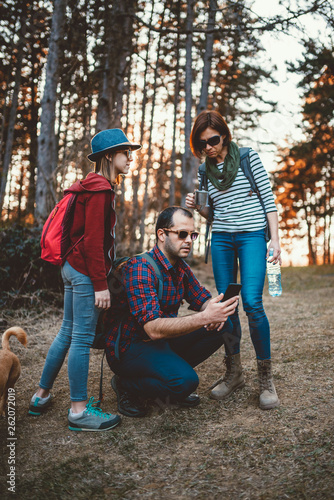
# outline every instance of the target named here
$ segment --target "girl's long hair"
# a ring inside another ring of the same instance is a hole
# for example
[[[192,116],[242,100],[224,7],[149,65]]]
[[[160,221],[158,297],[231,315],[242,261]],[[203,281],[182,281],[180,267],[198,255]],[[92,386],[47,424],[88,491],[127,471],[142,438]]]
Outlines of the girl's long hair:
[[[104,155],[96,160],[94,171],[95,173],[99,173],[103,175],[109,182],[119,185],[122,177],[120,173],[115,180],[113,180],[111,178],[114,171],[112,159],[111,161]]]

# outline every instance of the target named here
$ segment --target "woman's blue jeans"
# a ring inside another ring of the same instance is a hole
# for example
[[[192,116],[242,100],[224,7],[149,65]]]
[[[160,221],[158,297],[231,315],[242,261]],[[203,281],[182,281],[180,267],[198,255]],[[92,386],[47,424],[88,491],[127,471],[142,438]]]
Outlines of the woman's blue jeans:
[[[64,313],[62,325],[48,352],[39,386],[45,389],[51,389],[68,351],[68,372],[71,402],[87,401],[87,386],[90,348],[93,343],[96,325],[100,311],[95,305],[95,293],[91,279],[72,268],[66,261],[61,271],[64,284]]]
[[[237,281],[238,263],[240,268],[240,279],[242,286],[241,294],[243,307],[248,319],[251,338],[256,352],[257,360],[270,359],[270,330],[269,323],[264,310],[262,298],[266,271],[266,243],[264,229],[252,232],[241,232],[237,233],[217,232],[212,232],[212,259],[215,281],[218,293],[225,293],[228,283]],[[233,334],[225,342],[226,354],[236,354],[240,351],[241,329],[238,312],[237,310],[230,318],[233,324]]]

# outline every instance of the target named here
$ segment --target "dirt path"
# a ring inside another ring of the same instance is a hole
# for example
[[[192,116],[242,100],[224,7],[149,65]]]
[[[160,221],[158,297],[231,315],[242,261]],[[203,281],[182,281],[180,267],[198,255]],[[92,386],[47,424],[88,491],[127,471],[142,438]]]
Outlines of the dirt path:
[[[47,350],[61,322],[60,312],[46,309],[36,313],[34,309],[18,312],[15,317],[5,316],[9,325],[20,324],[29,333],[29,347],[25,350],[12,339],[12,349],[20,356],[23,372],[17,384],[15,414],[16,420],[15,441],[8,439],[8,422],[4,419],[0,422],[1,448],[0,486],[1,498],[39,499],[85,499],[91,498],[126,499],[211,499],[334,499],[334,481],[333,434],[334,428],[333,367],[334,345],[333,338],[334,266],[323,268],[284,268],[282,297],[274,299],[265,294],[265,307],[271,324],[275,382],[282,406],[278,409],[265,412],[258,409],[258,401],[255,358],[242,312],[243,333],[242,355],[247,385],[223,404],[209,399],[208,387],[221,375],[223,352],[219,351],[199,367],[201,405],[194,410],[153,407],[149,417],[137,420],[124,417],[121,426],[108,433],[73,433],[67,429],[68,387],[66,367],[62,369],[55,385],[52,409],[43,417],[35,418],[27,416],[28,404],[39,378]],[[97,396],[101,353],[95,350],[92,354],[89,384],[90,394]],[[111,372],[106,366],[104,377],[104,410],[117,412],[115,397],[110,388]],[[203,265],[194,272],[214,293],[214,284],[210,268]],[[15,493],[8,492],[10,461],[15,453]],[[10,448],[8,442],[16,444]]]

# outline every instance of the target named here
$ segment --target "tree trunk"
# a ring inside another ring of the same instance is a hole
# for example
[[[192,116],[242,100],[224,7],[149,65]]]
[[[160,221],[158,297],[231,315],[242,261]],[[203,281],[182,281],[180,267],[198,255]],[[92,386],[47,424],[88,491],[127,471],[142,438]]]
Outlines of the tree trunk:
[[[132,215],[132,222],[130,242],[135,245],[136,251],[140,251],[141,247],[137,241],[136,235],[136,231],[140,217],[140,213],[138,195],[139,184],[141,180],[141,174],[143,163],[143,154],[141,154],[138,160],[137,168],[138,174],[133,176],[133,192]],[[151,33],[151,29],[148,34],[148,38],[146,50],[144,75],[143,82],[142,113],[141,111],[140,143],[141,144],[143,143],[145,128],[145,123],[147,100],[147,79],[149,64]],[[150,24],[151,26],[154,12],[154,0],[152,0],[152,7],[150,19]]]
[[[106,44],[107,53],[105,55],[105,63],[99,98],[97,117],[96,132],[114,127],[119,128],[121,124],[122,105],[124,86],[124,81],[129,63],[133,47],[132,39],[134,31],[131,14],[135,12],[135,7],[138,0],[118,0],[113,2],[110,14],[106,11],[105,22]]]
[[[21,172],[19,180],[18,199],[17,215],[16,218],[18,223],[20,223],[22,219],[22,205],[23,191],[24,177],[25,179],[23,164],[21,167]]]
[[[180,67],[179,63],[180,55],[180,34],[178,30],[177,34],[176,53],[175,83],[174,106],[173,128],[172,149],[170,167],[170,182],[169,199],[169,203],[171,206],[175,204],[175,177],[176,155],[176,135],[177,121],[178,109],[180,86]],[[180,0],[178,2],[178,11],[177,24],[180,25],[181,4]]]
[[[193,191],[193,188],[192,155],[189,144],[191,129],[191,123],[192,119],[191,115],[192,109],[192,57],[193,35],[194,7],[195,0],[187,0],[187,16],[186,29],[187,33],[186,46],[185,86],[185,125],[184,129],[185,151],[183,156],[182,169],[181,198],[181,204],[184,204],[186,194]]]
[[[152,102],[150,123],[149,132],[149,138],[146,168],[145,187],[143,204],[141,216],[140,227],[140,238],[139,245],[142,250],[143,247],[145,232],[145,219],[147,214],[148,204],[148,188],[150,175],[152,151],[152,134],[154,123],[154,119],[156,96],[159,63],[161,46],[162,36],[160,32],[156,56],[155,67],[154,72],[153,97]],[[164,19],[166,7],[166,1],[164,7],[161,18],[161,26],[165,25],[164,24]]]
[[[8,190],[10,194],[12,190],[12,178],[11,173],[12,169],[12,165],[10,165],[8,174],[9,173],[8,177],[9,181],[9,185]],[[10,219],[11,209],[11,204],[9,200],[7,208],[7,217],[8,221]]]
[[[308,211],[306,206],[305,209],[305,218],[307,226],[307,230],[308,250],[308,255],[309,265],[312,265],[316,264],[316,255],[312,238],[312,233],[311,235],[312,229],[312,216]]]
[[[37,87],[35,79],[37,76],[34,72],[36,58],[33,52],[31,62],[33,70],[31,77],[31,117],[29,127],[30,138],[29,153],[29,174],[30,172],[27,194],[26,216],[28,216],[31,220],[34,213],[34,208],[36,193],[36,170],[37,164],[38,142],[37,132],[38,116],[38,112],[39,106],[36,99]]]
[[[332,216],[329,215],[328,218],[329,218],[328,229],[328,264],[330,264],[332,263],[331,252],[331,238],[332,230],[331,232],[332,224]]]
[[[157,212],[158,214],[162,211],[167,197],[160,196],[166,189],[164,185],[166,177],[166,171],[162,167],[165,163],[164,159],[165,151],[164,145],[165,143],[166,129],[166,125],[167,119],[161,128],[161,136],[163,137],[162,144],[160,150],[160,160],[159,162],[161,166],[158,170],[157,175],[156,186]],[[169,199],[169,206],[173,205]]]
[[[204,62],[202,80],[200,99],[198,105],[197,110],[197,114],[206,109],[207,107],[209,85],[210,85],[211,66],[212,60],[214,38],[214,34],[209,32],[206,35],[206,41],[204,57]],[[217,8],[217,0],[210,0],[209,5],[209,10],[207,27],[208,31],[213,30],[215,26],[215,21]]]
[[[134,32],[132,19],[129,15],[124,18],[124,23],[122,33],[122,51],[119,55],[118,69],[116,74],[115,91],[115,105],[111,123],[112,127],[119,128],[121,127],[121,120],[123,108],[124,83],[128,72],[128,67],[129,67],[133,50],[133,36]],[[137,1],[131,0],[126,7],[125,14],[130,14],[134,12]],[[122,1],[120,5],[123,5]]]
[[[129,220],[126,216],[125,187],[125,180],[120,185],[121,191],[119,198],[117,214],[116,242],[116,247],[118,252],[118,256],[126,255],[130,253],[130,246],[128,243],[127,238],[130,231],[129,224]],[[129,96],[130,94],[132,57],[127,70],[127,77],[126,98],[125,120],[125,124],[124,131],[127,136],[129,124],[130,102]]]
[[[8,172],[11,161],[13,144],[14,142],[15,126],[17,113],[19,93],[21,84],[21,75],[24,45],[24,39],[26,32],[26,24],[22,14],[20,38],[17,49],[17,57],[16,66],[15,81],[11,104],[5,150],[3,163],[3,167],[1,175],[0,198],[0,214],[2,211],[7,183]]]
[[[38,140],[38,169],[36,189],[36,204],[35,217],[38,223],[42,223],[47,217],[49,213],[56,201],[56,197],[53,182],[53,173],[56,169],[55,158],[56,145],[55,126],[57,92],[60,52],[60,47],[63,40],[64,26],[65,25],[67,0],[54,0],[54,7],[46,70],[44,92],[41,107],[41,123],[40,134]]]
[[[12,64],[7,70],[7,76],[6,81],[3,81],[3,85],[5,89],[3,96],[3,111],[1,112],[2,116],[1,124],[0,139],[0,165],[2,165],[2,157],[4,152],[3,150],[4,140],[6,129],[7,117],[8,113],[7,108],[8,110],[8,104],[10,101],[10,89],[9,87],[11,79],[12,69]],[[1,175],[1,168],[0,173]]]

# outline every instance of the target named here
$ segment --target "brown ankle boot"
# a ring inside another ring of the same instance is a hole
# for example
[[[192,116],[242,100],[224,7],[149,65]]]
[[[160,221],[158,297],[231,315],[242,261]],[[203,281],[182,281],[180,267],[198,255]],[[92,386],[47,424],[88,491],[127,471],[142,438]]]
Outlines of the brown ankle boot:
[[[257,360],[258,372],[259,383],[260,389],[260,408],[264,410],[271,409],[279,406],[280,404],[275,388],[272,377],[272,369],[271,360],[270,359],[266,360]]]
[[[210,397],[217,400],[221,400],[225,399],[236,390],[240,388],[244,387],[245,383],[242,371],[241,361],[240,357],[240,353],[226,356],[224,360],[226,367],[226,371],[224,376],[222,380],[221,379],[213,386],[214,388],[211,392]]]

